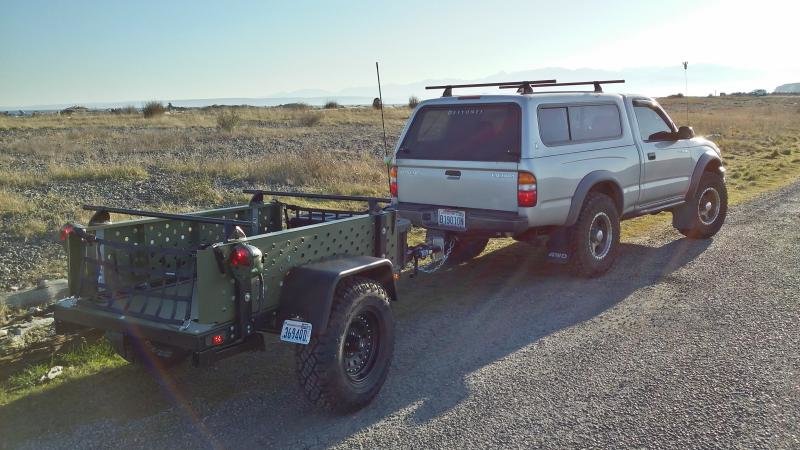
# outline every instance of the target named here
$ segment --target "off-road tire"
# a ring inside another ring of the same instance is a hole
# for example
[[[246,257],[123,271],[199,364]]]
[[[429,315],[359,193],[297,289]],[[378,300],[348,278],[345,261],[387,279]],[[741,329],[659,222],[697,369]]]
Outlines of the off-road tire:
[[[300,384],[309,401],[322,409],[338,413],[348,413],[363,408],[377,395],[387,377],[394,350],[394,325],[387,292],[380,284],[370,279],[355,276],[344,279],[337,286],[327,329],[313,337],[308,345],[297,345],[296,360]],[[360,367],[353,364],[355,353],[362,352],[366,347],[376,354],[363,358],[369,361],[357,373],[348,373]],[[359,340],[353,337],[355,332],[353,327],[359,327],[363,333],[367,317],[371,324],[369,328],[374,339]]]
[[[676,227],[680,233],[690,238],[697,239],[706,239],[715,235],[721,228],[724,223],[727,214],[728,198],[726,186],[722,175],[715,172],[703,172],[697,189],[691,200],[683,206],[684,210],[679,212],[687,215],[688,221],[687,226]],[[712,221],[710,215],[711,211],[705,211],[705,205],[709,204],[709,199],[713,203],[711,208],[717,208]]]
[[[461,264],[470,260],[480,255],[485,249],[488,244],[489,238],[480,238],[466,237],[457,233],[445,233],[445,253],[452,244],[452,249],[444,265],[453,266]],[[431,230],[427,230],[426,235],[426,241],[430,241],[432,234]],[[433,232],[435,235],[440,233]]]
[[[569,254],[571,269],[574,274],[583,277],[596,277],[608,271],[612,266],[619,252],[620,226],[619,212],[613,200],[607,195],[591,191],[586,198],[576,222],[569,230]],[[602,240],[597,243],[597,230],[604,231]],[[601,224],[604,229],[599,229]]]
[[[142,366],[148,369],[154,369],[161,370],[173,367],[181,363],[189,356],[189,352],[166,344],[156,343],[146,340],[141,340],[126,336],[106,332],[105,336],[118,355],[130,363]]]

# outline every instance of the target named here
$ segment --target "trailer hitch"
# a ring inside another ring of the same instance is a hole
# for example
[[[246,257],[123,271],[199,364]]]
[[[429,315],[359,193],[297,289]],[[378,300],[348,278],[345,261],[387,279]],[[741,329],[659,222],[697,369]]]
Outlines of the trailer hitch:
[[[413,263],[413,270],[410,277],[415,277],[421,271],[424,273],[432,273],[441,268],[444,264],[452,249],[452,244],[443,255],[439,254],[443,252],[444,244],[443,240],[435,240],[431,243],[427,242],[410,247],[406,252],[406,262],[410,259]],[[431,258],[433,262],[420,267],[419,259]]]

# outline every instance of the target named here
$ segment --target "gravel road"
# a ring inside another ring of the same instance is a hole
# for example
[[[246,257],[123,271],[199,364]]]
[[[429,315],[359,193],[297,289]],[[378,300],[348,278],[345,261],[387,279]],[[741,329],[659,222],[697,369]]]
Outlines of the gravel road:
[[[260,447],[293,448],[333,446],[370,448],[403,447],[689,448],[693,447],[800,448],[800,183],[733,209],[720,234],[710,241],[690,241],[665,228],[644,241],[625,243],[615,270],[598,280],[577,280],[566,275],[561,267],[544,265],[537,252],[522,244],[512,245],[445,273],[403,282],[395,311],[398,333],[396,360],[383,391],[372,405],[350,417],[334,417],[305,406],[295,383],[290,349],[270,339],[268,353],[237,356],[199,376],[189,368],[179,370],[172,379],[179,388],[164,389],[165,407],[134,413],[122,402],[137,402],[137,394],[109,398],[100,384],[96,394],[114,413],[77,424],[62,419],[53,425],[40,424],[41,435],[8,442],[14,446],[87,448],[112,446],[230,448]],[[11,405],[0,412],[0,442],[26,428],[23,405]],[[205,394],[219,385],[235,386],[219,400],[210,401]],[[93,407],[88,399],[70,406],[79,410]],[[70,411],[65,406],[51,405],[55,414]],[[453,286],[447,295],[442,294],[442,286]],[[44,401],[30,407],[47,408]]]

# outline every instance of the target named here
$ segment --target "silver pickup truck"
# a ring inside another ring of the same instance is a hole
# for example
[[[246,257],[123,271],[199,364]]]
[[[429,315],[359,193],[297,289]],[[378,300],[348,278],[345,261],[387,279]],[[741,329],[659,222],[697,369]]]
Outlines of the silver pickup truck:
[[[397,144],[390,173],[392,198],[401,216],[428,230],[429,239],[442,238],[451,263],[463,262],[481,253],[491,237],[511,237],[523,241],[548,240],[548,259],[570,264],[577,275],[598,276],[610,268],[618,252],[621,220],[671,210],[674,227],[689,238],[710,238],[720,229],[726,217],[727,196],[720,150],[712,141],[696,136],[690,127],[677,127],[656,100],[638,95],[603,93],[602,85],[623,80],[558,83],[553,80],[474,84],[428,87],[445,90],[443,97],[421,102],[408,121]],[[452,89],[491,86],[517,90],[517,95],[452,95]],[[589,91],[565,92],[563,86],[593,86]]]

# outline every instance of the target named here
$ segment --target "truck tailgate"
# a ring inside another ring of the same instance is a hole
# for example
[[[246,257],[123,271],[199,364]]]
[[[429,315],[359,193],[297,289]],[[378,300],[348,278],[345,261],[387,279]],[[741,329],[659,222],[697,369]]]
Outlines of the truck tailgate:
[[[518,164],[514,162],[482,162],[460,161],[456,162],[442,161],[407,160],[397,159],[398,171],[398,200],[402,203],[411,203],[458,207],[487,209],[503,211],[517,211],[517,176]]]

